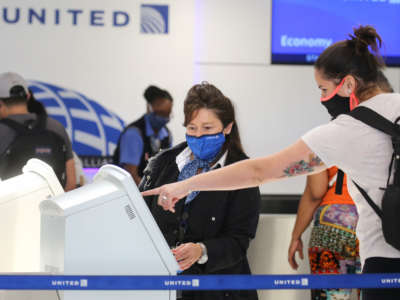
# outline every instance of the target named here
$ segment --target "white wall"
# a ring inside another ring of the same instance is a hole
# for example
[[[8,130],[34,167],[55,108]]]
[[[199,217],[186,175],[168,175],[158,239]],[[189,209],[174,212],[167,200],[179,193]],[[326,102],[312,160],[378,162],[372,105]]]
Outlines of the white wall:
[[[329,120],[327,112],[319,103],[320,96],[313,77],[313,66],[270,65],[271,0],[196,0],[195,31],[196,29],[194,80],[198,82],[205,80],[213,83],[235,102],[240,130],[245,148],[251,157],[255,157],[270,154],[289,145],[310,129]],[[261,187],[262,193],[301,193],[304,188],[304,177],[267,184]],[[386,73],[396,91],[400,91],[400,72],[398,68],[390,68]]]

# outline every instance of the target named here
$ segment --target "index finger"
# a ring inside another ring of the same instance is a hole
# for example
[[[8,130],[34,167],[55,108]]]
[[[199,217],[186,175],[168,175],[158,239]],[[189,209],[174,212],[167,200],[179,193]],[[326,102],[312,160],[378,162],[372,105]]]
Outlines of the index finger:
[[[159,187],[157,188],[152,189],[142,192],[141,191],[142,196],[144,196],[159,195],[161,192],[161,188]]]

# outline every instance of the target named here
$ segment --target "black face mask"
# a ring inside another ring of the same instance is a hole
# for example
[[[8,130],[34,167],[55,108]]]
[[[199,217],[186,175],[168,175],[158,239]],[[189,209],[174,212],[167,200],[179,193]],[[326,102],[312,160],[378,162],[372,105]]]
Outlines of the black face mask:
[[[328,112],[332,117],[332,119],[335,119],[338,115],[343,114],[350,112],[350,98],[348,97],[343,97],[336,94],[330,99],[326,101],[322,101],[321,104],[324,105]]]

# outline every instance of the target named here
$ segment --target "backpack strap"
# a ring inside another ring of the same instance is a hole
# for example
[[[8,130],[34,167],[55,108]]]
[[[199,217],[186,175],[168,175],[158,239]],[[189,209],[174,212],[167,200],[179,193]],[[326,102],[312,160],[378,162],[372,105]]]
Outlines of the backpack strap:
[[[335,194],[340,195],[342,195],[343,190],[344,172],[340,169],[339,168],[337,174],[336,179],[336,183]]]
[[[353,182],[357,188],[360,192],[367,202],[376,213],[381,219],[383,218],[383,214],[381,209],[377,206],[375,202],[372,201],[372,200],[364,189],[359,186],[354,180]]]
[[[352,111],[347,114],[362,122],[390,136],[394,147],[394,151],[389,168],[389,174],[388,178],[387,185],[389,185],[390,178],[393,162],[396,164],[397,159],[396,154],[399,149],[396,149],[396,142],[400,137],[400,127],[397,123],[400,119],[398,117],[395,122],[392,122],[376,112],[375,111],[364,106],[358,106]],[[354,180],[353,182],[359,191],[371,207],[382,220],[383,214],[381,209],[372,200],[364,189],[362,189]],[[398,181],[398,177],[395,173],[395,181]]]
[[[20,123],[14,120],[7,118],[0,120],[0,124],[1,123],[7,126],[13,130],[15,131],[17,136],[28,132],[28,127],[27,129],[26,125]]]
[[[393,122],[392,122],[376,112],[375,111],[364,106],[358,106],[352,111],[347,114],[366,124],[376,129],[389,135],[391,138],[394,151],[389,168],[389,173],[387,183],[389,186],[390,178],[392,171],[392,167],[398,170],[400,163],[400,126],[398,123],[400,120],[400,116]],[[394,176],[394,184],[400,187],[400,173],[395,171]]]
[[[23,122],[25,123],[20,123],[14,120],[9,118],[5,118],[0,120],[0,123],[5,125],[12,129],[15,133],[15,137],[7,148],[3,153],[0,153],[0,159],[2,159],[6,155],[7,151],[12,145],[17,138],[22,135],[27,135],[33,131],[31,130],[41,130],[45,129],[47,120],[47,116],[43,115],[37,115],[37,119],[35,120],[30,120]]]
[[[25,125],[18,122],[14,120],[8,118],[0,119],[0,123],[5,125],[12,129],[15,133],[16,134],[14,138],[4,151],[4,152],[0,153],[0,174],[4,174],[4,173],[7,168],[7,164],[2,161],[7,157],[8,150],[12,145],[18,136],[26,134],[28,132],[28,128]]]
[[[0,120],[0,123],[2,123],[15,131],[17,136],[20,135],[28,133],[33,129],[36,130],[41,130],[45,129],[46,125],[47,117],[43,115],[37,115],[37,119],[35,120],[30,120],[26,121],[23,123],[21,123],[9,118],[7,118]]]
[[[397,119],[395,123],[394,123],[376,112],[375,111],[364,106],[358,106],[352,111],[347,114],[360,121],[370,126],[391,136],[400,136],[400,129],[398,124],[397,126]]]

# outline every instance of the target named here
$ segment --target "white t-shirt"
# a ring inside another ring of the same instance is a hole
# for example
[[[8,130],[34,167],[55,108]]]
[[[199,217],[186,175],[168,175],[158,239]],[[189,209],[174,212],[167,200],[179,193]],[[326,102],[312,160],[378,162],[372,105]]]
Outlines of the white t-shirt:
[[[393,150],[390,137],[383,133],[347,115],[341,115],[334,120],[327,124],[315,128],[304,135],[302,139],[308,146],[328,167],[337,166],[347,174],[349,192],[355,202],[359,216],[356,233],[360,243],[360,256],[362,264],[368,257],[379,257],[400,258],[400,252],[385,242],[382,231],[381,220],[360,193],[351,180],[358,183],[368,194],[375,203],[380,207],[383,194],[381,187],[386,187],[389,167]],[[400,94],[380,94],[360,104],[374,110],[388,119],[393,121],[400,116]]]

